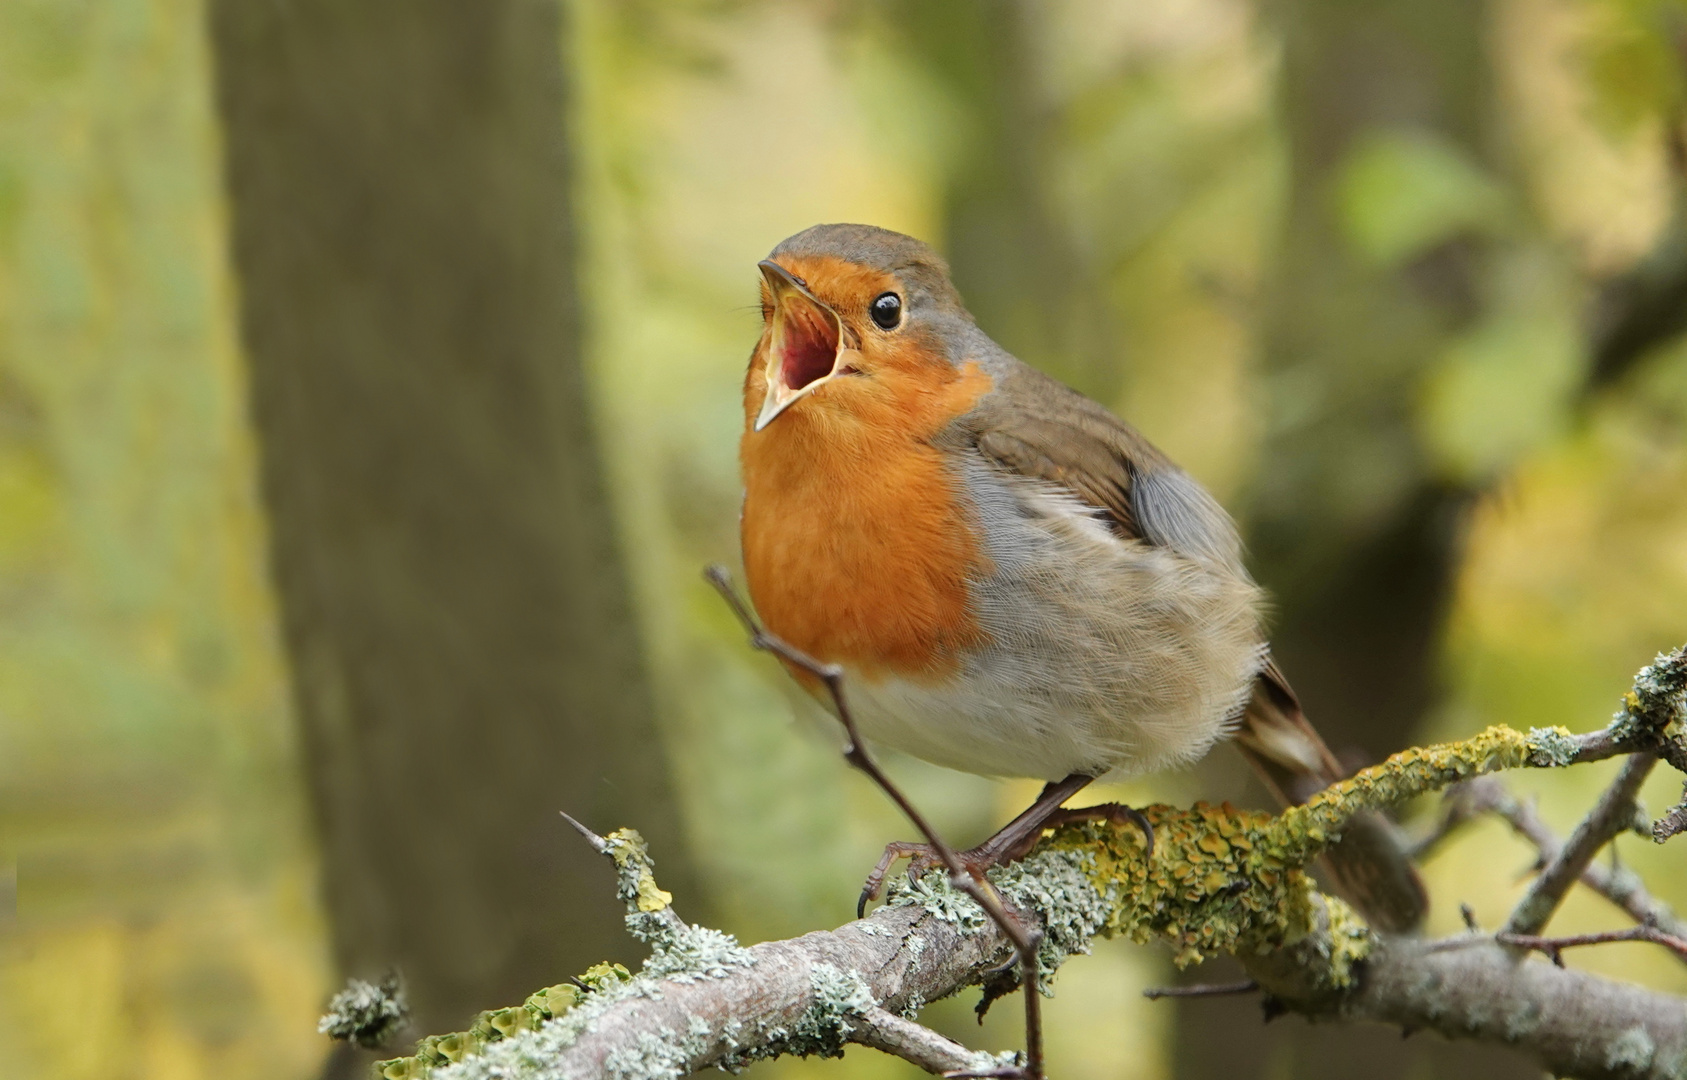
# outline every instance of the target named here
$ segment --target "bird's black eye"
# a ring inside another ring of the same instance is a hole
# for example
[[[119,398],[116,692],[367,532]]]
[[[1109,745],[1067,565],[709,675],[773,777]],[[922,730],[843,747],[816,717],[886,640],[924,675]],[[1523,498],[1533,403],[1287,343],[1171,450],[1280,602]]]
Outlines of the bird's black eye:
[[[873,320],[880,328],[887,330],[894,329],[900,322],[902,310],[902,300],[895,292],[886,292],[875,298],[870,305],[870,313]]]

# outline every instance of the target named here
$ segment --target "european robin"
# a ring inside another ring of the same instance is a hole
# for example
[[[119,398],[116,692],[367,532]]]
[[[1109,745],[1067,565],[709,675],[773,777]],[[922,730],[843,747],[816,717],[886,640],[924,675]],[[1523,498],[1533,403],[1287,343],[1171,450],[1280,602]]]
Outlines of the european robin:
[[[750,361],[744,392],[742,547],[750,597],[769,630],[814,658],[841,666],[862,733],[931,762],[975,773],[1050,781],[1036,805],[967,856],[974,870],[1024,854],[1048,826],[1073,814],[1124,812],[1122,807],[1063,812],[1061,804],[1094,778],[1156,770],[1191,762],[1231,735],[1280,799],[1298,802],[1343,774],[1269,656],[1261,625],[1262,592],[1244,567],[1236,526],[1214,498],[1134,429],[1097,404],[1014,358],[982,332],[964,306],[940,257],[919,240],[868,225],[819,225],[782,241],[761,264],[764,328]],[[1422,914],[1422,889],[1379,818],[1352,830],[1331,864],[1338,886],[1383,926],[1406,927]],[[873,890],[892,856],[914,852],[917,845],[892,845],[868,886]]]

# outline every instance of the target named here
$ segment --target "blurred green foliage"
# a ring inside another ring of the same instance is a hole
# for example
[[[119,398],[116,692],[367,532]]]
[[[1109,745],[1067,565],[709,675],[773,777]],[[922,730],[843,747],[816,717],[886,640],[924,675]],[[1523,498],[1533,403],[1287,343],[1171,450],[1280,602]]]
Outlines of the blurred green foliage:
[[[0,1020],[13,1074],[32,1078],[306,1076],[323,1051],[312,1018],[330,986],[291,744],[241,381],[200,7],[189,0],[14,1],[0,7],[0,859],[16,868],[18,912],[0,927]],[[758,331],[754,263],[782,237],[817,221],[866,220],[943,242],[947,208],[979,132],[962,85],[913,44],[899,8],[743,0],[572,0],[585,273],[596,400],[674,768],[708,897],[676,897],[678,908],[754,941],[845,921],[863,872],[903,824],[836,756],[836,736],[769,662],[751,655],[698,569],[734,559],[742,366]],[[1596,726],[1640,664],[1687,633],[1687,346],[1663,348],[1605,395],[1585,401],[1583,298],[1599,279],[1635,263],[1661,233],[1676,195],[1666,136],[1682,118],[1681,4],[1659,0],[1494,0],[1496,170],[1411,131],[1377,130],[1345,161],[1333,195],[1349,244],[1376,264],[1396,264],[1461,233],[1485,237],[1482,317],[1434,357],[1408,405],[1439,470],[1489,489],[1473,518],[1444,656],[1452,693],[1431,734],[1452,739],[1488,724]],[[1286,183],[1273,97],[1277,44],[1241,0],[1060,0],[1022,30],[1040,210],[1072,259],[1092,329],[1028,358],[1074,372],[1231,503],[1257,475],[1267,416],[1257,362]],[[1062,970],[1048,1021],[1052,1072],[1065,1079],[1166,1076],[1170,1011],[1137,993],[1168,975],[1164,952],[1115,944]],[[1429,864],[1438,930],[1454,929],[1460,900],[1493,926],[1517,896],[1529,856],[1499,825],[1480,825]],[[891,767],[956,838],[980,837],[1035,785],[977,780],[896,758]],[[1571,953],[1570,963],[1687,990],[1677,964],[1640,944]],[[1606,778],[1599,767],[1517,780],[1565,830]],[[1011,1008],[972,1028],[968,1002],[947,1002],[927,1016],[971,1044],[997,1051],[1017,1044]],[[1625,838],[1618,848],[1662,895],[1687,906],[1687,875],[1677,854]],[[857,1049],[843,1061],[758,1065],[766,1074],[903,1075],[905,1066]],[[1105,796],[1187,803],[1203,794],[1188,775],[1134,781]],[[1569,931],[1613,923],[1602,902],[1578,894],[1555,925]],[[1660,808],[1677,794],[1661,771],[1647,795]],[[1286,374],[1268,389],[1294,404]]]
[[[304,829],[270,595],[222,231],[216,142],[197,3],[103,0],[97,3],[19,2],[0,8],[0,859],[17,873],[17,913],[0,930],[0,1035],[9,1049],[8,1074],[29,1078],[302,1076],[321,1055],[308,1031],[328,972]]]

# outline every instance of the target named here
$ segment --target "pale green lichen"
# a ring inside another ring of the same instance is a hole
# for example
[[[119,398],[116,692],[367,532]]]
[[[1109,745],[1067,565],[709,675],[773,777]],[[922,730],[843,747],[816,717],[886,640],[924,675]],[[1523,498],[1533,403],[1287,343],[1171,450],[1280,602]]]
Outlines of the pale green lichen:
[[[1628,694],[1624,697],[1622,706],[1613,716],[1610,729],[1621,741],[1647,737],[1680,738],[1683,720],[1687,713],[1687,647],[1665,654],[1659,654],[1652,663],[1639,671]]]
[[[887,903],[894,906],[915,906],[943,922],[948,923],[964,933],[973,933],[989,924],[989,917],[973,900],[950,885],[945,871],[932,871],[914,880],[904,878],[893,880],[887,889]]]
[[[688,925],[671,910],[671,895],[656,885],[653,865],[641,835],[625,828],[603,838],[603,851],[617,867],[617,893],[626,905],[628,931],[652,945],[652,953],[636,977],[619,964],[596,964],[573,984],[550,987],[530,997],[522,1006],[481,1013],[469,1031],[423,1039],[411,1056],[377,1063],[376,1073],[385,1080],[469,1080],[514,1075],[532,1076],[615,1004],[633,997],[658,996],[662,983],[719,978],[753,962],[749,952],[723,931]],[[604,1064],[609,1074],[625,1080],[664,1080],[682,1075],[684,1065],[704,1048],[709,1028],[692,1023],[685,1032],[666,1032],[645,1037]]]
[[[794,1054],[798,1056],[841,1057],[848,1037],[855,1028],[852,1022],[877,1005],[870,988],[860,974],[852,970],[846,971],[826,962],[817,962],[810,968],[810,982],[814,997],[813,1003],[778,1045],[769,1048],[774,1054]]]
[[[801,1016],[789,1025],[777,1025],[764,1029],[756,1045],[730,1055],[720,1065],[729,1071],[737,1072],[754,1061],[785,1056],[832,1058],[841,1057],[859,1018],[878,1004],[869,986],[859,973],[823,961],[812,964],[809,973],[813,1000]]]
[[[390,974],[378,985],[354,978],[330,1000],[326,1013],[319,1020],[318,1031],[333,1038],[348,1041],[362,1048],[379,1048],[408,1018],[409,1011],[397,974]]]
[[[695,1050],[690,1041],[701,1036],[689,1030],[686,1037],[677,1038],[671,1033],[642,1032],[637,1038],[634,1046],[618,1048],[606,1055],[603,1064],[603,1074],[612,1080],[641,1080],[645,1078],[677,1078],[686,1074],[690,1054]]]
[[[1572,733],[1562,726],[1549,728],[1530,728],[1528,739],[1533,749],[1531,763],[1541,767],[1563,767],[1575,763],[1578,747]]]
[[[1545,1017],[1545,1011],[1541,1003],[1533,1000],[1521,1002],[1502,1017],[1502,1032],[1508,1041],[1515,1043],[1531,1036],[1539,1029]]]
[[[1045,845],[1024,860],[990,870],[987,878],[1011,907],[1035,912],[1045,933],[1039,949],[1040,971],[1051,974],[1070,955],[1088,952],[1091,940],[1105,929],[1115,904],[1112,886],[1097,886],[1093,852],[1082,848],[1064,848]],[[991,924],[988,916],[974,900],[951,885],[945,871],[932,871],[915,881],[902,880],[891,885],[886,902],[894,906],[916,906],[967,934],[979,932]],[[911,963],[925,947],[920,940],[911,951]]]
[[[1613,1071],[1631,1070],[1638,1073],[1651,1067],[1656,1051],[1656,1043],[1644,1026],[1637,1024],[1625,1030],[1614,1039],[1606,1049],[1605,1065]]]

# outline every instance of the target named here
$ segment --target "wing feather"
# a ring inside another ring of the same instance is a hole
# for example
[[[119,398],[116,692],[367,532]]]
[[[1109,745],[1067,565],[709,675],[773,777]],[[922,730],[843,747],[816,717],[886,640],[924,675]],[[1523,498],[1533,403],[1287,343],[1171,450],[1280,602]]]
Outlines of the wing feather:
[[[1015,362],[997,377],[997,388],[959,422],[985,460],[1004,471],[1058,485],[1085,504],[1105,512],[1115,532],[1125,539],[1139,539],[1194,557],[1239,564],[1239,542],[1232,520],[1206,491],[1133,428],[1096,403],[1035,370]]]

